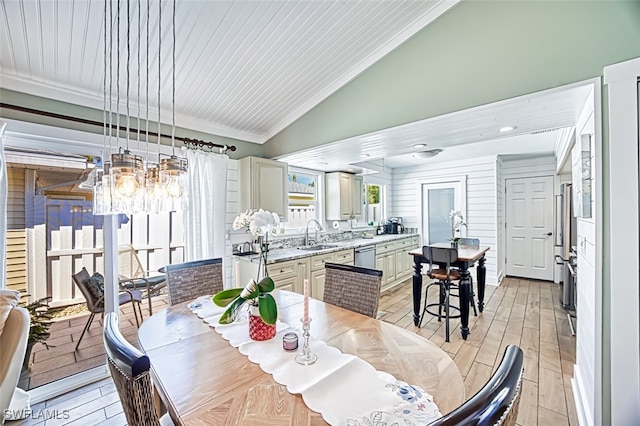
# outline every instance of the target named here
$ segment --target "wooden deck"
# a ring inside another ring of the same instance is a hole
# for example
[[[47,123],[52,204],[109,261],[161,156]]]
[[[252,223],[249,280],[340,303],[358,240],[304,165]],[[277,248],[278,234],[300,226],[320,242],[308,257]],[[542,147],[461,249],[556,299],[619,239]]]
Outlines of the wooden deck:
[[[86,313],[56,321],[50,328],[51,335],[47,342],[51,348],[47,349],[43,344],[36,344],[33,349],[30,360],[30,369],[23,373],[18,386],[24,389],[32,389],[92,368],[105,363],[105,354],[102,337],[102,319],[100,315],[96,315],[92,324],[85,334],[77,351],[75,347],[90,314]],[[136,344],[137,326],[130,303],[121,307],[121,325],[123,334],[131,343]],[[153,297],[152,302],[154,312],[164,309],[167,304],[166,295]],[[143,317],[148,317],[148,301],[144,299],[141,306]]]
[[[420,330],[413,325],[410,280],[397,289],[382,295],[380,303],[381,319],[407,329],[413,330],[442,347],[456,362],[464,378],[467,398],[471,397],[488,379],[499,363],[507,344],[517,344],[523,349],[525,356],[525,371],[517,424],[523,426],[538,425],[578,425],[570,382],[575,356],[575,339],[571,336],[565,312],[560,305],[560,286],[553,283],[507,278],[500,287],[487,286],[485,311],[476,318],[471,312],[470,323],[471,333],[467,341],[461,340],[458,319],[451,322],[451,342],[444,342],[444,322],[439,324],[436,317],[427,316]],[[34,410],[48,409],[69,410],[69,419],[65,421],[47,422],[46,424],[96,425],[100,424],[117,426],[127,424],[117,394],[109,378],[37,405]],[[122,331],[132,339],[136,331],[135,322]],[[32,420],[6,423],[12,426],[45,423]],[[91,337],[101,344],[97,326]],[[160,310],[164,300],[157,300],[157,304]],[[83,324],[82,320],[79,332],[66,334],[79,335]]]

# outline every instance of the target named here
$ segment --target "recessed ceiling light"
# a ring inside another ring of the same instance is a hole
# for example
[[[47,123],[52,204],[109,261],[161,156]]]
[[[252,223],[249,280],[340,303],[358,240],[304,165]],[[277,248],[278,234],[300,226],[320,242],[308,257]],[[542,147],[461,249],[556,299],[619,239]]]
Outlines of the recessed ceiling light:
[[[360,158],[367,158],[371,155],[367,154],[362,154],[361,153]]]
[[[415,144],[414,143],[413,148],[419,149],[420,148],[424,148],[428,145],[421,143],[419,144]]]
[[[516,126],[506,126],[499,129],[499,132],[508,132],[516,129],[518,127]]]
[[[352,168],[347,169],[348,172],[354,172],[356,171]]]
[[[318,165],[323,166],[325,166],[329,164],[326,162],[318,162]]]

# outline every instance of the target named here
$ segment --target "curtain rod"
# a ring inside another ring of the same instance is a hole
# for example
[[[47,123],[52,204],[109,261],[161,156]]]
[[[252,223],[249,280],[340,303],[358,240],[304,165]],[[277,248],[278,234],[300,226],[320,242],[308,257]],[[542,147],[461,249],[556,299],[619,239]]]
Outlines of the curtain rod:
[[[101,127],[105,127],[105,123],[93,120],[86,119],[45,111],[14,105],[4,103],[0,103],[0,108],[4,108],[27,113],[84,124],[92,125]],[[174,140],[182,141],[185,145],[190,144],[198,144],[199,147],[205,146],[211,148],[222,148],[223,150],[236,151],[236,145],[223,145],[191,138],[181,137],[176,136]],[[158,133],[149,131],[147,135],[158,137],[171,139],[171,135],[162,134],[158,135]],[[126,126],[118,126],[115,124],[111,124],[111,128],[122,131],[126,131]],[[130,128],[130,132],[144,134],[147,132],[138,129]]]

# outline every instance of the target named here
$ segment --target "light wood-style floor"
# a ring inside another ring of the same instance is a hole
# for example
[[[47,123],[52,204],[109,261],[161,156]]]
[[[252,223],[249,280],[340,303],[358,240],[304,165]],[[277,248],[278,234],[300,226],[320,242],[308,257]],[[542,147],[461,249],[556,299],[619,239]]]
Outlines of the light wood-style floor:
[[[566,315],[560,304],[560,286],[553,283],[520,279],[506,278],[500,287],[487,286],[484,312],[475,317],[471,313],[470,324],[471,334],[465,342],[459,334],[459,320],[451,320],[451,341],[447,343],[444,338],[444,321],[439,323],[435,317],[426,316],[420,329],[413,325],[412,314],[411,281],[409,280],[400,287],[381,296],[379,317],[383,320],[417,332],[440,346],[455,360],[464,378],[467,398],[471,397],[489,378],[499,363],[507,344],[519,345],[525,353],[525,368],[522,395],[517,422],[521,426],[550,425],[578,425],[570,381],[575,360],[575,340],[571,335]],[[106,379],[32,407],[35,410],[69,410],[69,420],[6,422],[11,426],[36,424],[109,425],[117,426],[127,424],[111,379]],[[434,286],[430,299],[436,296]]]

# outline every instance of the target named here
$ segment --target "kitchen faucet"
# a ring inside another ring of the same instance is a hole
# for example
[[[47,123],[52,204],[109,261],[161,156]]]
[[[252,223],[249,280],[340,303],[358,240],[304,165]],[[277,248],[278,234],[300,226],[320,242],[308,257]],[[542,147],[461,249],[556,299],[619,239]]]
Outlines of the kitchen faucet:
[[[315,234],[315,239],[317,242],[317,234],[318,230],[322,231],[323,229],[322,225],[315,219],[309,219],[306,225],[304,241],[304,246],[308,246],[309,244],[309,225],[312,221],[316,223]]]

